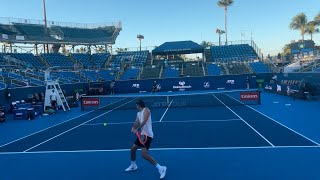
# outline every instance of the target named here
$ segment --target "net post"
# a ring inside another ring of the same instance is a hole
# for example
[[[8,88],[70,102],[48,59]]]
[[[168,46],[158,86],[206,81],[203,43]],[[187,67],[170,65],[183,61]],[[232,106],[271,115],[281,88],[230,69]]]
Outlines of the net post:
[[[259,89],[257,90],[258,94],[258,105],[261,105],[261,90]]]
[[[84,111],[83,106],[83,96],[80,96],[80,105],[81,111]]]

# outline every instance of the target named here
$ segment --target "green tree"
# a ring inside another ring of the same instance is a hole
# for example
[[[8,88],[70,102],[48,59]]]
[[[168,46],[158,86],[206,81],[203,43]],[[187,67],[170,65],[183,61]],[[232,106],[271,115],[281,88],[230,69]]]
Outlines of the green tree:
[[[227,15],[228,7],[232,5],[233,5],[234,1],[232,0],[222,0],[218,1],[218,6],[224,8],[224,11],[225,15],[224,13],[225,19],[225,29],[226,41],[226,45],[228,41],[227,32],[228,32],[227,29]]]
[[[316,23],[318,27],[320,24],[320,12],[315,16],[314,20]]]
[[[286,44],[282,49],[283,51],[283,55],[286,55],[284,56],[291,54],[291,51],[290,44]]]
[[[202,41],[201,43],[201,47],[202,46],[205,48],[211,47],[213,44],[212,42],[206,41]]]
[[[313,35],[317,33],[319,33],[319,28],[318,30],[316,21],[310,21],[307,25],[306,33],[310,35],[311,36],[311,40],[313,40]]]
[[[294,30],[300,30],[302,38],[302,41],[304,41],[304,36],[306,32],[307,28],[308,22],[307,16],[303,13],[301,13],[297,15],[293,18],[291,23],[290,24],[290,28]]]

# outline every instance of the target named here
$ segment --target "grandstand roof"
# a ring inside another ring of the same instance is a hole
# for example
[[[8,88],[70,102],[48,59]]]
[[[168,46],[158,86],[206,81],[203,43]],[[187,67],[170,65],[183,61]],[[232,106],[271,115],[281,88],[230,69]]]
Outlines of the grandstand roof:
[[[179,41],[175,42],[167,42],[156,48],[151,52],[155,55],[165,55],[182,54],[186,54],[199,53],[203,53],[204,51],[204,47],[192,41]]]

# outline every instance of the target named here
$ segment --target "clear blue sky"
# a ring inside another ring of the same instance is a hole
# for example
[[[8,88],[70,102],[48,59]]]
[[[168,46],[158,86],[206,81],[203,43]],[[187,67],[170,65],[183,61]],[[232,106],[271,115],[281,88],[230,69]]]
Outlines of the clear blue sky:
[[[123,29],[116,43],[115,47],[138,47],[137,33],[146,36],[142,46],[149,46],[160,45],[167,41],[192,40],[199,43],[203,40],[214,42],[218,42],[218,37],[214,30],[218,27],[224,28],[224,14],[223,9],[217,6],[217,0],[199,0],[195,1],[173,0],[152,1],[142,0],[138,1],[128,0],[91,0],[87,1],[83,0],[47,0],[47,17],[49,21],[75,22],[84,23],[115,22],[121,20],[123,24]],[[299,31],[294,31],[289,29],[289,25],[293,16],[301,12],[305,12],[310,21],[320,10],[320,4],[319,0],[288,0],[284,1],[274,0],[234,0],[235,2],[233,6],[229,8],[228,15],[228,20],[229,40],[234,41],[241,39],[241,30],[245,31],[246,39],[250,39],[251,30],[253,33],[253,38],[257,44],[265,54],[271,53],[272,54],[279,52],[284,44],[294,39],[297,40],[300,38]],[[42,0],[0,0],[1,6],[0,17],[7,17],[43,20],[42,5]],[[319,45],[320,35],[316,35],[314,38]],[[306,40],[310,37],[306,35]]]

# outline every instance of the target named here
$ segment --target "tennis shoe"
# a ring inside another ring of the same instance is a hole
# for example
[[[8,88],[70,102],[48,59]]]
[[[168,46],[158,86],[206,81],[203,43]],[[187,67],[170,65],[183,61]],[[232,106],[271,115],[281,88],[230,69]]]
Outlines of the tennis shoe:
[[[162,166],[162,167],[159,171],[160,175],[160,179],[163,179],[165,177],[167,168],[166,166]]]
[[[134,171],[138,169],[137,165],[130,165],[125,171],[127,172]]]

